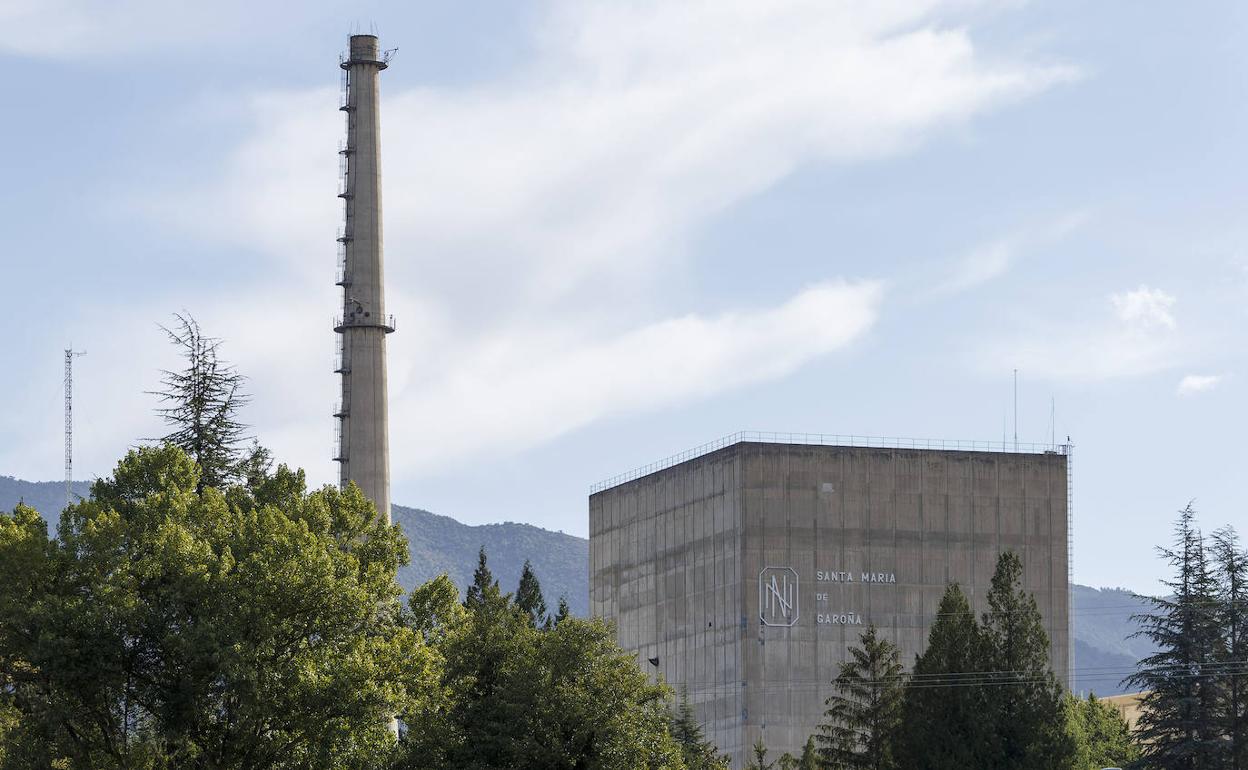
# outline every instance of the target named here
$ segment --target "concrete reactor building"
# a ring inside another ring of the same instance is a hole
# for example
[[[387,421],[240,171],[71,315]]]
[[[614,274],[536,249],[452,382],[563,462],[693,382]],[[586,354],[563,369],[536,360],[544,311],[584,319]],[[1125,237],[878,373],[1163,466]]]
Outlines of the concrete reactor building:
[[[1051,663],[1060,678],[1069,675],[1069,581],[1070,447],[958,442],[882,441],[823,435],[740,434],[598,485],[589,498],[591,612],[616,622],[621,646],[636,653],[643,668],[687,693],[709,737],[742,768],[748,748],[760,737],[774,754],[799,751],[821,721],[832,678],[868,623],[898,645],[907,668],[923,649],[943,592],[952,581],[961,584],[977,612],[982,610],[998,556],[1010,548],[1023,558],[1026,590],[1034,593],[1051,641]]]

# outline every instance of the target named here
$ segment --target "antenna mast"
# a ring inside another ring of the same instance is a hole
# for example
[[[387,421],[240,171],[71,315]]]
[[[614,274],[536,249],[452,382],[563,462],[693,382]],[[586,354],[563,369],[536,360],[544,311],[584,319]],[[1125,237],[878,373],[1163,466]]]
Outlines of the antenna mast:
[[[1016,367],[1013,371],[1013,435],[1014,451],[1018,452],[1018,371]]]
[[[72,503],[72,363],[74,357],[85,355],[85,351],[73,351],[72,347],[64,350],[64,465],[66,500],[67,507]]]

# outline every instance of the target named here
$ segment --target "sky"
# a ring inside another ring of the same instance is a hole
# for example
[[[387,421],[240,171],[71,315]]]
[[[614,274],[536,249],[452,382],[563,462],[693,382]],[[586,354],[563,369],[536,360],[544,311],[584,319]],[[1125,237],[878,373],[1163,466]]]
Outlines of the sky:
[[[338,142],[344,137],[337,61],[350,33],[375,31],[395,55],[381,85],[387,303],[399,326],[389,340],[393,500],[475,523],[511,520],[585,536],[591,484],[739,430],[1012,441],[1014,370],[1018,369],[1018,440],[1074,444],[1074,578],[1081,583],[1155,592],[1176,511],[1193,499],[1206,530],[1233,523],[1248,533],[1248,408],[1248,142],[1246,4],[951,0],[484,3],[0,0],[0,58],[7,74],[1,207],[8,327],[0,348],[0,473],[38,481],[62,477],[62,350],[86,350],[75,362],[75,477],[105,476],[129,446],[162,433],[151,392],[178,358],[158,327],[189,311],[245,377],[253,400],[242,416],[262,443],[317,484],[334,482],[333,430]]]

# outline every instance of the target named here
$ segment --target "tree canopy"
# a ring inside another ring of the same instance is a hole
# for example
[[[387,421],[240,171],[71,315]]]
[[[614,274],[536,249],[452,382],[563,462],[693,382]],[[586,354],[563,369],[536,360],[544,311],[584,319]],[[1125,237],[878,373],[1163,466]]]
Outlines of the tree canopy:
[[[679,698],[672,709],[670,731],[678,746],[685,765],[689,770],[725,770],[728,766],[728,758],[719,754],[713,743],[706,739],[701,724],[697,721],[693,705],[689,701],[687,687],[682,687]]]
[[[1084,699],[1067,696],[1065,703],[1068,721],[1068,730],[1075,748],[1070,766],[1076,770],[1100,770],[1107,767],[1127,767],[1138,760],[1140,752],[1138,745],[1133,739],[1128,725],[1120,712],[1110,704],[1091,695]]]
[[[994,722],[997,742],[995,765],[1025,770],[1047,770],[1068,765],[1075,748],[1065,726],[1062,687],[1051,670],[1049,660],[1050,643],[1034,596],[1023,589],[1023,562],[1015,551],[1005,551],[998,559],[987,597],[988,607],[982,619],[986,671],[995,672],[992,680],[985,683],[989,714]]]
[[[1218,624],[1222,639],[1219,669],[1227,674],[1216,679],[1221,682],[1221,728],[1226,738],[1226,764],[1232,770],[1248,770],[1248,553],[1241,545],[1236,530],[1230,526],[1214,531],[1212,538],[1212,555],[1217,585]]]
[[[616,646],[613,629],[603,621],[566,617],[557,624],[536,626],[533,615],[500,589],[489,573],[483,551],[479,559],[478,578],[463,606],[455,602],[449,581],[440,578],[414,591],[409,602],[411,627],[429,643],[439,662],[438,697],[417,701],[401,715],[408,728],[402,737],[398,767],[423,770],[508,768],[621,770],[684,767],[678,743],[669,732],[669,688],[648,683],[633,657]]]
[[[1142,626],[1141,634],[1153,641],[1159,650],[1139,663],[1139,670],[1128,680],[1146,692],[1137,729],[1142,745],[1142,766],[1164,770],[1242,770],[1248,766],[1248,750],[1244,674],[1248,669],[1248,591],[1248,559],[1232,529],[1216,532],[1210,549],[1198,526],[1191,503],[1178,513],[1172,546],[1157,549],[1175,573],[1167,582],[1169,596],[1148,598],[1154,609],[1137,617]]]
[[[825,701],[827,706],[817,739],[821,747],[820,756],[829,767],[868,770],[892,770],[898,767],[895,747],[901,730],[904,692],[903,669],[898,648],[880,635],[873,623],[861,634],[859,645],[848,648],[849,659],[842,664],[833,685],[833,694]]]
[[[716,761],[686,764],[672,731],[671,690],[649,681],[606,622],[569,617],[564,606],[555,622],[536,624],[537,615],[499,588],[481,551],[475,583],[466,602],[445,575],[414,589],[404,608],[395,576],[408,551],[400,530],[383,524],[356,486],[308,491],[301,471],[257,471],[244,485],[204,486],[199,466],[181,448],[169,444],[133,450],[86,500],[66,509],[54,538],[38,513],[24,506],[0,517],[0,768],[284,770],[288,768],[538,768],[602,770],[716,768]],[[388,726],[397,713],[403,726],[397,743]]]
[[[746,766],[745,770],[772,770],[776,763],[767,761],[768,750],[762,738],[758,738],[752,746],[750,752],[751,756],[749,762]]]
[[[473,581],[467,588],[464,603],[466,609],[475,610],[484,602],[487,594],[498,591],[498,582],[494,577],[488,565],[488,558],[483,545],[479,550],[478,559],[478,564],[474,572]]]
[[[390,746],[389,716],[431,690],[431,659],[419,635],[401,620],[395,571],[406,558],[406,544],[399,530],[379,524],[373,507],[356,488],[307,491],[302,473],[280,468],[251,487],[203,487],[200,468],[179,448],[169,445],[136,449],[92,489],[92,499],[67,508],[54,539],[34,511],[22,507],[0,518],[0,678],[21,718],[7,738],[8,761],[16,767],[133,768],[282,768],[363,766],[381,760]]]
[[[917,657],[906,687],[903,715],[905,728],[898,746],[901,767],[923,767],[932,770],[954,770],[971,767],[992,767],[996,744],[991,722],[986,719],[988,705],[986,687],[969,685],[978,672],[982,672],[985,658],[984,637],[964,593],[956,583],[948,587],[939,605],[937,618],[930,631],[926,650]]]
[[[823,770],[826,766],[820,756],[814,735],[808,737],[800,754],[795,756],[787,752],[780,757],[778,764],[779,770]]]
[[[917,657],[905,694],[905,728],[900,746],[903,767],[922,766],[936,770],[961,767],[1004,767],[1041,770],[1070,767],[1076,748],[1068,727],[1062,687],[1049,667],[1049,641],[1034,597],[1022,588],[1023,564],[1018,554],[1008,550],[999,556],[987,597],[988,609],[977,623],[965,594],[956,583],[946,589],[924,653]]]
[[[547,607],[541,591],[540,583],[529,560],[525,559],[516,595],[516,604],[528,617],[531,625],[535,627],[546,625],[552,621],[547,616]]]
[[[258,478],[269,470],[270,457],[267,451],[254,442],[249,453],[243,450],[246,428],[237,414],[250,398],[241,391],[244,377],[219,357],[220,339],[206,336],[193,316],[176,314],[176,329],[161,327],[185,361],[183,369],[163,371],[162,390],[154,393],[164,405],[157,410],[169,428],[162,441],[182,448],[199,467],[198,491],[208,487],[222,487],[228,482]]]
[[[1172,589],[1172,597],[1151,597],[1154,610],[1138,617],[1143,627],[1141,633],[1156,642],[1159,651],[1141,661],[1141,669],[1128,680],[1147,691],[1138,728],[1144,744],[1144,759],[1150,767],[1180,770],[1217,767],[1221,746],[1216,724],[1217,692],[1213,679],[1188,675],[1203,670],[1211,672],[1221,653],[1214,579],[1209,566],[1203,539],[1195,523],[1195,513],[1190,503],[1180,514],[1175,529],[1175,545],[1158,549],[1178,574],[1166,584]]]

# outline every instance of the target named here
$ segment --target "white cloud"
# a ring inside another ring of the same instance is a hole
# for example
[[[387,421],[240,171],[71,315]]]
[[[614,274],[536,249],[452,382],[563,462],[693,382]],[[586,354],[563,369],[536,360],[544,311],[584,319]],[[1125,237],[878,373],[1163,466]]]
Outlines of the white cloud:
[[[1018,247],[1013,239],[1001,239],[978,247],[970,252],[957,263],[948,279],[934,290],[938,294],[951,294],[974,288],[1002,275],[1008,270],[1018,251]]]
[[[828,283],[809,287],[775,308],[707,317],[691,315],[667,319],[606,338],[584,336],[571,329],[518,329],[489,337],[469,349],[450,352],[453,357],[445,373],[424,385],[407,389],[394,406],[395,425],[417,426],[418,438],[394,456],[395,465],[419,472],[449,464],[478,452],[513,451],[537,445],[596,420],[676,404],[787,375],[809,361],[843,347],[867,330],[877,317],[882,287],[873,283]]]
[[[938,295],[959,293],[979,286],[1004,275],[1022,255],[1062,239],[1081,226],[1089,219],[1089,213],[1085,211],[1074,211],[1036,226],[1023,227],[1005,236],[978,246],[953,264],[947,277],[936,285],[933,293]]]
[[[863,332],[874,318],[879,289],[872,284],[830,284],[768,311],[686,316],[703,298],[683,296],[678,305],[661,288],[681,266],[686,243],[723,213],[812,163],[859,163],[906,152],[930,137],[1074,76],[1071,70],[1003,58],[987,60],[975,49],[968,28],[938,24],[936,16],[966,12],[974,3],[913,0],[873,3],[785,1],[770,3],[561,3],[539,26],[533,62],[502,81],[448,88],[392,89],[393,73],[383,75],[383,142],[389,310],[398,314],[402,330],[391,341],[392,407],[395,416],[394,463],[416,473],[437,460],[543,441],[618,412],[657,409],[788,373]],[[147,213],[212,238],[260,249],[304,281],[328,281],[339,210],[334,194],[335,146],[342,129],[333,89],[257,94],[249,101],[250,134],[205,185],[146,201]],[[830,303],[841,303],[847,315],[825,315]],[[829,325],[822,333],[807,326],[811,317]]]
[[[259,3],[240,0],[216,0],[210,3],[191,0],[3,0],[0,4],[0,52],[40,58],[75,59],[145,52],[155,55],[166,55],[172,51],[182,52],[200,45],[226,40],[251,41],[270,35],[273,30],[281,30],[286,36],[309,18],[308,3],[301,5],[299,14],[283,3]]]
[[[1162,290],[1142,286],[1136,289],[1110,295],[1107,302],[1113,315],[1076,324],[1051,322],[1047,319],[1022,333],[992,344],[982,362],[986,369],[997,372],[1014,365],[1037,377],[1070,382],[1089,382],[1150,374],[1178,365],[1192,351],[1180,335],[1172,309],[1176,303],[1175,298]]]
[[[962,2],[816,3],[793,0],[764,4],[563,4],[544,25],[533,64],[506,81],[463,88],[391,91],[383,78],[387,234],[390,251],[404,256],[392,266],[418,283],[479,281],[479,272],[503,270],[508,293],[521,289],[529,298],[563,296],[594,280],[634,280],[679,255],[683,240],[712,217],[812,162],[854,162],[900,153],[937,131],[1073,76],[1070,69],[980,59],[965,28],[941,28],[930,20],[937,12],[963,8]],[[340,133],[340,119],[329,91],[265,95],[252,101],[255,130],[205,196],[231,207],[240,241],[265,244],[299,262],[306,262],[310,237],[334,220],[332,143]]]
[[[1182,396],[1189,396],[1209,391],[1217,387],[1224,378],[1220,375],[1202,375],[1188,374],[1181,379],[1177,387],[1177,395]]]
[[[1143,332],[1158,329],[1174,329],[1176,324],[1171,309],[1175,303],[1175,298],[1164,291],[1141,285],[1138,289],[1112,295],[1111,300],[1117,316],[1121,322],[1129,328]]]

